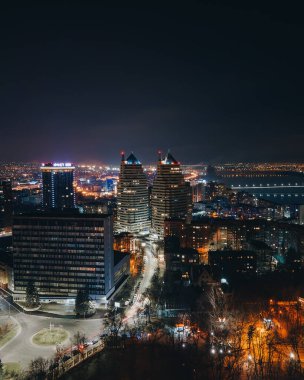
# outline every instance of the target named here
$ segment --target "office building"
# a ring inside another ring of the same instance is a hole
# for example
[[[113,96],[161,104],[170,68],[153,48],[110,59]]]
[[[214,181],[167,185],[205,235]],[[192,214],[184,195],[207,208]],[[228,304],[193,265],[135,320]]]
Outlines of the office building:
[[[87,288],[91,297],[98,302],[104,302],[114,290],[113,257],[112,217],[108,215],[81,214],[73,212],[67,213],[45,213],[15,216],[13,226],[14,287],[13,285],[14,299],[24,299],[26,287],[30,280],[34,280],[41,298],[45,300],[60,300],[75,299],[78,290]]]
[[[13,200],[12,185],[10,180],[0,180],[0,227],[7,229],[7,228],[11,228],[12,224],[13,204]]]
[[[117,187],[117,205],[116,232],[145,233],[149,232],[150,227],[149,214],[149,196],[147,179],[143,171],[141,163],[132,152],[126,160],[122,153],[119,180]]]
[[[46,164],[42,164],[41,168],[42,174],[43,191],[42,193],[43,197],[42,201],[44,210],[48,210],[57,209],[59,210],[75,208],[75,195],[73,181],[74,183],[74,172],[75,168],[69,163],[48,163]]]
[[[164,234],[164,220],[168,218],[185,218],[188,222],[191,218],[191,213],[192,197],[190,184],[185,182],[184,176],[181,170],[180,164],[169,151],[167,155],[163,160],[160,155],[158,163],[156,177],[153,183],[151,204],[152,210],[152,231],[160,238],[162,238]]]

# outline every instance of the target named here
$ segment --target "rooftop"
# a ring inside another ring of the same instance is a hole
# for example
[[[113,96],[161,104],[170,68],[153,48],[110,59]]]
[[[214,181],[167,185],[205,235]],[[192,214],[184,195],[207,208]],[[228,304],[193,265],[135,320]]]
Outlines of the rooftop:
[[[173,156],[169,151],[168,151],[167,155],[164,160],[161,161],[162,164],[171,165],[178,165],[179,163]]]
[[[74,169],[74,167],[72,163],[52,163],[48,162],[50,163],[42,163],[41,165],[41,169]]]
[[[125,164],[132,165],[140,165],[141,163],[134,154],[132,151],[131,153],[125,161],[124,154],[123,152],[122,156],[122,160]]]
[[[126,259],[127,261],[130,257],[130,254],[115,250],[114,253],[114,266],[115,266],[119,263],[126,258],[128,259]]]

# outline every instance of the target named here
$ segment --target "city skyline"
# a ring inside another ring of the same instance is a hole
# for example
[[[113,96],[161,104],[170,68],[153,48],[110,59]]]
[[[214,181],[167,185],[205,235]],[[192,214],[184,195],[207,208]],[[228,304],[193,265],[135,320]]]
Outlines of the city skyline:
[[[116,155],[123,147],[128,151],[134,150],[148,162],[153,162],[157,150],[171,148],[182,162],[195,163],[202,159],[207,162],[240,161],[300,161],[303,136],[302,89],[304,80],[302,71],[303,55],[300,48],[303,26],[296,8],[290,9],[279,5],[235,4],[227,6],[222,2],[192,1],[185,7],[180,5],[113,7],[91,2],[89,6],[48,3],[28,3],[19,7],[6,3],[2,13],[1,31],[6,38],[2,45],[1,74],[1,137],[0,142],[1,160],[43,161],[60,159],[66,161],[101,161],[116,162]],[[11,146],[15,147],[13,155]]]
[[[302,49],[304,30],[302,9],[294,3],[209,0],[134,2],[19,0],[1,4],[0,115],[0,380],[78,379],[93,380],[159,380],[304,379],[304,166],[303,153],[304,131],[304,54]]]
[[[115,167],[119,168],[120,164],[120,160],[116,157],[116,160],[111,161],[94,159],[90,160],[65,160],[58,158],[60,159],[48,160],[14,160],[0,161],[0,165],[9,165],[13,164],[20,165],[35,165],[40,166],[47,161],[53,164],[62,163],[62,164],[69,163],[75,166],[84,166],[95,165]],[[304,160],[286,160],[264,161],[260,160],[252,161],[234,161],[230,160],[216,161],[208,161],[203,159],[195,162],[181,161],[181,166],[209,165],[213,166],[230,165],[246,165],[250,166],[259,165],[282,165],[284,166],[293,165],[301,167],[304,165]],[[156,149],[154,160],[145,160],[144,156],[142,162],[143,167],[148,166],[157,166],[158,159],[157,158],[160,151],[163,155],[168,151],[173,151],[170,149],[165,149],[161,151]],[[115,153],[118,157],[121,151]],[[132,152],[136,150],[134,149],[129,151]]]

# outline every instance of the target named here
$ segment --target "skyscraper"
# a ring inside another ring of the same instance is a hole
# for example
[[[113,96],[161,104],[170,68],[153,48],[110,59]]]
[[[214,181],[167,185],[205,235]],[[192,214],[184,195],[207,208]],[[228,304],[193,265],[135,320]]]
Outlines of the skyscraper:
[[[132,152],[126,160],[122,153],[119,180],[117,188],[117,211],[116,232],[127,232],[134,233],[147,232],[150,226],[149,215],[149,199],[147,179],[143,171],[141,162],[137,159]]]
[[[43,207],[45,210],[56,209],[60,210],[67,209],[75,208],[75,196],[73,183],[74,179],[74,167],[69,163],[48,163],[41,166],[43,187]]]
[[[13,203],[13,200],[12,185],[10,180],[0,180],[0,227],[2,226],[5,228],[11,227],[12,225]]]
[[[160,237],[163,237],[164,231],[164,220],[167,218],[184,218],[189,219],[191,216],[191,191],[190,184],[185,182],[184,177],[181,170],[180,163],[174,158],[170,152],[168,152],[166,157],[162,160],[161,155],[159,158],[156,177],[153,183],[151,204],[152,208],[152,231]]]

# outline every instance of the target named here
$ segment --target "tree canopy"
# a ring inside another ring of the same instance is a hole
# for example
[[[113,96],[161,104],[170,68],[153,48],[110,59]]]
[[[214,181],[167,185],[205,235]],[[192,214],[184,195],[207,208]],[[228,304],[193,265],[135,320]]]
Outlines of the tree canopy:
[[[83,290],[78,290],[75,302],[75,311],[76,315],[87,316],[88,314],[92,314],[94,313],[94,309],[92,308],[90,295],[87,289],[81,289]]]
[[[40,300],[37,288],[36,287],[34,281],[30,280],[26,288],[26,306],[31,308],[36,307],[40,305]]]

